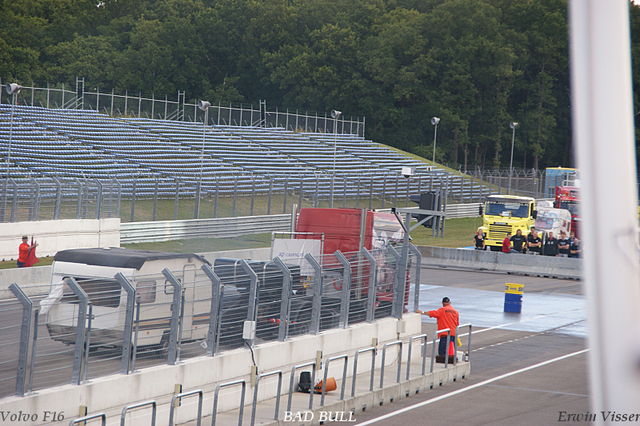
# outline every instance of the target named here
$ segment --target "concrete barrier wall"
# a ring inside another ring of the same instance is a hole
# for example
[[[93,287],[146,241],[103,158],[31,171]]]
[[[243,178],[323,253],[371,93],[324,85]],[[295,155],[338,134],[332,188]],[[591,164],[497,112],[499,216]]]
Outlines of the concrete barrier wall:
[[[38,257],[52,256],[59,251],[71,248],[98,247],[120,247],[120,218],[108,218],[108,219],[90,220],[91,219],[43,221],[8,223],[0,223],[0,257],[4,260],[17,260],[19,247],[22,235],[28,235],[30,243],[32,235],[39,244],[37,251]]]
[[[68,385],[42,390],[24,397],[8,397],[0,400],[0,411],[16,413],[38,413],[41,421],[43,412],[64,412],[66,421],[59,424],[68,424],[82,405],[88,407],[89,413],[104,411],[118,414],[123,406],[137,402],[152,399],[160,401],[170,399],[176,384],[181,384],[183,392],[201,388],[205,393],[204,415],[210,415],[212,410],[211,398],[216,385],[236,380],[247,380],[246,404],[251,403],[253,394],[249,384],[252,361],[252,353],[246,349],[237,349],[212,357],[204,356],[186,360],[174,366],[168,365],[146,368],[128,375],[114,375],[96,379],[81,385]],[[296,365],[313,361],[317,351],[323,351],[323,359],[347,353],[353,355],[355,350],[370,347],[374,337],[378,339],[380,349],[385,342],[404,339],[421,333],[421,315],[409,314],[403,319],[405,332],[398,334],[398,320],[391,318],[382,319],[370,324],[357,324],[344,329],[332,329],[315,336],[310,335],[300,336],[284,342],[269,342],[253,347],[253,354],[260,373],[278,370],[283,370],[283,395],[288,392],[291,368]],[[240,387],[225,392],[219,399],[218,412],[238,408]],[[266,382],[260,386],[260,400],[275,397],[276,382]],[[194,410],[183,410],[176,412],[176,423],[191,421]],[[330,365],[329,376],[341,377],[342,362],[335,362]],[[166,414],[158,417],[158,425],[166,425],[168,420]],[[394,362],[396,356],[388,350],[387,361]],[[36,421],[33,425],[52,424],[51,422]],[[414,350],[416,358],[420,351]],[[367,362],[362,362],[362,367],[366,367]],[[286,398],[282,398],[281,403],[286,403]],[[381,359],[378,355],[378,369]],[[395,373],[389,370],[390,377]],[[348,371],[351,375],[352,364]]]
[[[419,246],[422,256],[422,266],[428,266],[470,268],[470,269],[546,276],[577,279],[581,279],[582,269],[582,259],[573,258],[553,257],[535,255],[509,254],[498,252]]]

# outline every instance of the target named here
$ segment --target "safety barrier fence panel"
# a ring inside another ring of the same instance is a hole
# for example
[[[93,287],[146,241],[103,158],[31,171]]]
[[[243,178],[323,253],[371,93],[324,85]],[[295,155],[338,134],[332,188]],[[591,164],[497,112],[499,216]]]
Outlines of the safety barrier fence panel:
[[[407,344],[408,348],[406,359],[406,380],[417,377],[425,376],[426,354],[428,342],[426,333],[411,337],[407,340],[400,340],[386,343],[382,349],[382,360],[377,370],[375,361],[378,347],[374,346],[356,351],[352,356],[345,354],[332,357],[321,361],[319,369],[316,360],[293,366],[291,370],[288,389],[282,389],[283,372],[279,370],[263,373],[257,376],[254,385],[252,405],[251,425],[261,420],[256,417],[256,408],[260,400],[258,396],[260,384],[263,380],[277,376],[277,384],[272,396],[263,399],[275,398],[275,410],[268,420],[279,420],[281,415],[280,408],[280,399],[283,392],[287,392],[288,398],[286,412],[292,412],[293,393],[295,389],[296,378],[301,370],[306,368],[310,369],[311,388],[309,394],[308,404],[304,404],[309,410],[313,410],[314,387],[317,370],[324,370],[322,384],[320,388],[321,398],[319,406],[324,406],[326,390],[326,386],[330,381],[328,376],[330,364],[334,361],[343,360],[342,376],[337,379],[342,382],[339,400],[344,400],[344,391],[348,380],[347,369],[350,361],[353,365],[353,371],[350,379],[352,386],[351,397],[356,396],[356,379],[358,375],[358,359],[360,354],[371,353],[370,381],[368,391],[372,393],[375,373],[379,371],[380,377],[380,388],[383,388],[387,349],[397,347],[397,364],[396,383],[400,383],[403,358],[403,346]],[[213,393],[212,426],[216,425],[218,410],[218,403],[223,389],[240,387],[240,391],[236,390],[225,395],[228,399],[239,398],[238,425],[242,425],[247,383],[244,379],[217,384]],[[170,405],[169,418],[169,424],[173,426],[175,413],[178,407],[191,407],[186,410],[193,410],[192,404],[183,404],[182,400],[187,397],[198,396],[198,402],[195,420],[199,426],[202,422],[202,408],[204,392],[200,389],[183,392],[173,395]],[[145,401],[124,407],[121,416],[121,425],[125,426],[125,420],[132,410],[151,406],[151,424],[154,425],[156,420],[156,401]],[[412,362],[411,347],[416,340],[421,341],[422,372],[410,374],[410,366]],[[99,418],[106,420],[104,413],[97,413],[76,419],[71,421],[71,425],[87,420]],[[468,345],[470,345],[472,328],[470,323],[458,326],[458,330],[468,328]],[[433,342],[434,348],[438,333],[448,332],[446,339],[450,337],[448,328],[436,332]],[[432,366],[435,358],[435,353],[433,350],[431,358]],[[449,364],[445,362],[444,368],[448,368]]]
[[[12,285],[0,302],[5,320],[0,330],[2,358],[0,365],[3,396],[25,393],[67,383],[80,384],[92,379],[113,374],[129,374],[135,370],[165,363],[173,365],[183,359],[206,355],[213,356],[223,351],[270,341],[284,341],[297,335],[314,334],[363,322],[371,322],[391,315],[395,297],[400,297],[401,310],[412,311],[419,293],[418,269],[409,250],[407,254],[408,273],[402,277],[396,271],[405,251],[386,246],[378,249],[294,259],[262,261],[222,258],[198,268],[190,264],[179,270],[125,277],[120,273],[112,277],[67,277],[51,284],[50,295],[43,295],[27,286]]]
[[[217,414],[217,407],[220,391],[223,388],[231,387],[239,385],[241,386],[241,393],[239,407],[238,422],[238,426],[242,426],[243,418],[244,405],[246,386],[246,382],[243,380],[234,381],[222,384],[218,384],[215,389],[214,396],[213,408],[212,417],[212,421],[211,426],[215,426]]]
[[[346,355],[341,355],[332,357],[326,360],[324,368],[324,377],[322,382],[321,391],[321,398],[320,405],[324,407],[325,393],[326,395],[328,377],[329,367],[331,361],[335,361],[341,359],[343,360],[343,368],[341,382],[340,400],[344,399],[345,388],[347,377],[348,355],[344,354]]]
[[[126,424],[127,414],[131,420],[135,421],[136,424],[140,424],[138,419],[132,419],[132,411],[137,410],[141,408],[150,406],[152,411],[151,412],[151,417],[150,422],[151,426],[155,426],[156,422],[157,414],[157,404],[155,400],[151,400],[129,405],[124,407],[122,411],[121,416],[120,426],[125,426]]]
[[[276,393],[276,400],[273,419],[278,420],[279,411],[280,403],[280,399],[282,387],[282,373],[281,369],[276,371],[269,372],[267,373],[263,373],[257,376],[255,382],[253,400],[252,408],[251,421],[250,425],[252,426],[255,424],[257,403],[258,403],[258,393],[260,380],[263,378],[278,375],[278,381]]]
[[[174,413],[176,405],[180,403],[183,398],[195,395],[197,395],[198,399],[198,404],[196,418],[197,426],[201,426],[202,419],[203,397],[203,390],[194,390],[192,391],[184,392],[177,394],[173,396],[170,404],[169,421],[169,426],[174,426]],[[217,388],[216,390],[216,398],[217,396]]]

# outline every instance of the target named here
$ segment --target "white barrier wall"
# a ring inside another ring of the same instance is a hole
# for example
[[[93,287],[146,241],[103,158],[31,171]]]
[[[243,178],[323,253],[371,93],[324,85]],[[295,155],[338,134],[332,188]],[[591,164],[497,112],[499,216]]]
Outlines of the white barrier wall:
[[[72,248],[99,247],[120,247],[120,217],[95,220],[87,219],[4,223],[0,223],[0,258],[5,261],[10,260],[17,260],[19,247],[22,235],[28,235],[30,243],[32,235],[39,245],[36,252],[38,257],[52,256],[59,251]]]
[[[370,347],[373,338],[378,339],[378,349],[382,348],[385,343],[401,339],[406,341],[409,337],[421,333],[421,315],[410,313],[403,317],[404,327],[398,327],[398,319],[384,318],[370,324],[364,323],[355,324],[344,329],[331,329],[316,335],[297,336],[284,342],[268,342],[253,346],[253,354],[247,349],[230,350],[213,357],[202,356],[185,360],[174,366],[166,365],[144,368],[127,375],[117,374],[94,379],[82,385],[67,385],[42,390],[24,397],[10,396],[0,400],[0,412],[39,414],[38,421],[27,424],[40,425],[67,425],[79,410],[79,406],[87,406],[89,413],[104,411],[109,412],[109,419],[118,418],[123,406],[145,400],[167,401],[174,393],[176,384],[182,385],[183,392],[200,389],[206,392],[203,415],[211,415],[213,391],[217,384],[242,379],[250,383],[251,367],[254,359],[260,373],[278,370],[283,370],[281,407],[285,404],[290,382],[290,373],[293,366],[312,361],[316,358],[317,350],[322,352],[324,361],[336,355],[349,354],[352,363],[354,352],[359,349]],[[237,408],[240,388],[236,387],[227,392],[219,399],[218,412]],[[275,381],[266,382],[260,386],[259,400],[275,397],[276,393]],[[64,412],[65,421],[55,423],[42,421],[44,412]],[[176,412],[176,419],[178,424],[193,420],[193,410]],[[159,410],[157,425],[164,426],[168,424],[168,403]],[[330,365],[330,376],[341,378],[342,360]],[[387,352],[386,364],[391,365],[398,358],[397,345]],[[248,386],[245,403],[252,403],[253,389]],[[184,399],[181,405],[193,407],[194,399]],[[362,362],[362,371],[369,371],[370,362]],[[380,369],[381,355],[376,357],[376,369]],[[412,359],[418,359],[420,351],[414,349]],[[395,369],[389,369],[389,377],[394,377]],[[350,378],[353,367],[351,363],[347,371]],[[245,416],[248,417],[248,411],[245,407]],[[294,387],[298,383],[294,377]],[[405,330],[398,334],[399,329]]]

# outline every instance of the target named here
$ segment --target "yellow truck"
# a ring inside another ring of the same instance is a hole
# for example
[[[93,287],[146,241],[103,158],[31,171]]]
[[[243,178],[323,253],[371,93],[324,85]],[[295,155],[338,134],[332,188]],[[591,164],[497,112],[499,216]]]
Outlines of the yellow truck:
[[[485,244],[493,251],[501,251],[503,241],[508,231],[515,235],[517,229],[521,229],[524,236],[528,235],[531,227],[534,225],[537,214],[535,207],[535,199],[530,197],[515,196],[507,195],[492,195],[487,197],[482,211],[483,221],[482,229],[485,235]]]

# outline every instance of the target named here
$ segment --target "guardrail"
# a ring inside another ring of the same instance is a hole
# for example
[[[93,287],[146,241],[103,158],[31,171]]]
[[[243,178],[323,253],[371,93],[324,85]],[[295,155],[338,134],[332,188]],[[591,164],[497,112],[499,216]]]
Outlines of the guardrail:
[[[122,223],[120,227],[121,234],[120,242],[124,244],[148,242],[154,242],[194,238],[229,238],[252,234],[289,231],[291,226],[291,214],[283,214],[282,215],[254,216],[204,219],[179,220],[175,221],[136,222]]]

